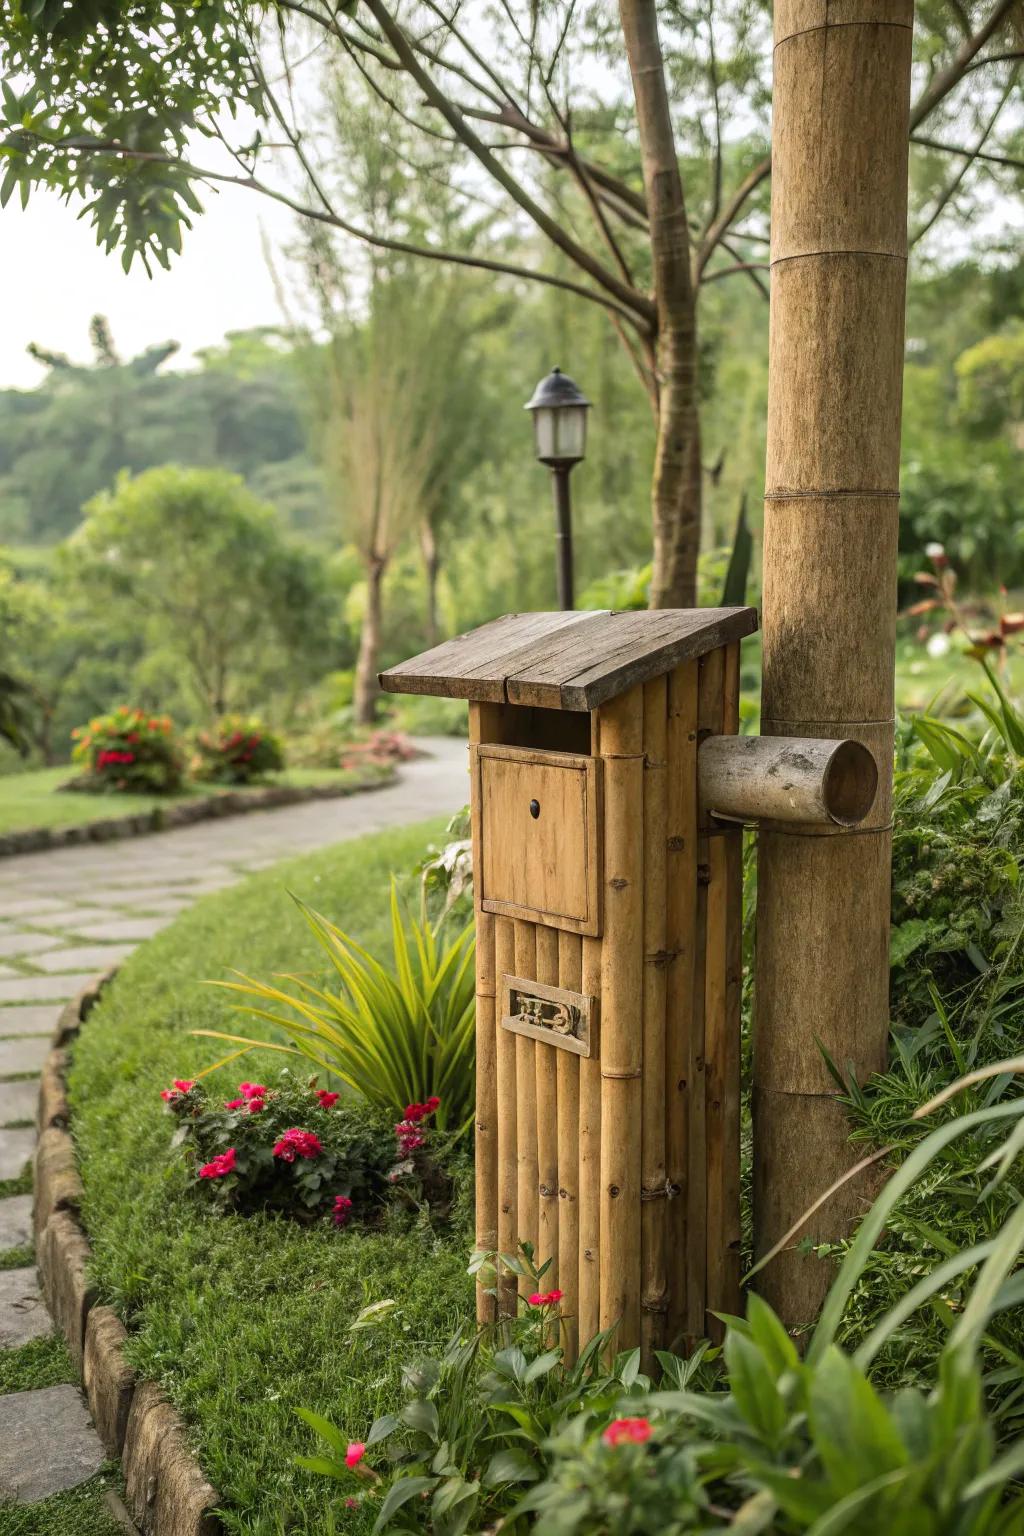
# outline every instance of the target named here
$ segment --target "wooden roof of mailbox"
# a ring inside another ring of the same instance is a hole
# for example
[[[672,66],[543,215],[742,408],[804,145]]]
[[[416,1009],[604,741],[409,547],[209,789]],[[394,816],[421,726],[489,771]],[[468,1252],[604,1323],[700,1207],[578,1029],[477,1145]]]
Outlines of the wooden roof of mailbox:
[[[757,630],[757,610],[748,607],[638,611],[565,611],[510,614],[448,641],[379,675],[385,692],[421,694],[576,711],[589,711],[628,689]]]

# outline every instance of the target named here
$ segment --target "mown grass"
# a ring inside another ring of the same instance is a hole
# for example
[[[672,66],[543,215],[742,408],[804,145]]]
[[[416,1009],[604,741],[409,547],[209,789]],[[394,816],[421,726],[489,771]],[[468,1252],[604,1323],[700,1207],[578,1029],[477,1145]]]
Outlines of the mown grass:
[[[252,1536],[321,1536],[338,1513],[339,1529],[363,1531],[363,1518],[342,1510],[343,1491],[294,1467],[294,1455],[313,1450],[311,1434],[294,1415],[303,1404],[330,1417],[357,1439],[392,1402],[399,1364],[446,1336],[469,1311],[472,1293],[465,1272],[467,1233],[438,1237],[427,1231],[335,1232],[262,1217],[216,1217],[188,1183],[170,1143],[173,1128],[158,1093],[173,1077],[190,1076],[225,1051],[213,1041],[189,1039],[190,1028],[233,1028],[228,994],[202,984],[235,966],[265,976],[278,969],[323,971],[312,937],[286,894],[291,888],[381,955],[388,950],[388,874],[411,867],[440,822],[355,841],[262,873],[239,886],[205,899],[131,958],[91,1015],[75,1050],[71,1082],[72,1118],[85,1184],[84,1219],[93,1245],[95,1278],[102,1298],[116,1307],[130,1327],[130,1357],[141,1373],[162,1383],[190,1426],[204,1469],[225,1500],[227,1531]],[[225,1091],[245,1077],[265,1081],[281,1057],[253,1055],[219,1074]],[[399,1303],[380,1328],[351,1335],[348,1327],[362,1306],[386,1297]]]
[[[118,1469],[112,1464],[94,1479],[67,1493],[58,1495],[34,1505],[0,1504],[0,1536],[125,1536],[124,1527],[113,1518],[104,1503],[104,1495],[107,1488],[120,1489]]]
[[[227,793],[233,787],[192,783],[177,795],[103,794],[60,792],[76,772],[71,765],[0,776],[0,835],[21,830],[60,827],[148,812],[212,794]],[[376,783],[386,776],[362,765],[352,769],[293,769],[268,777],[263,786],[254,786],[254,791],[267,785],[309,786],[336,782],[355,789],[365,782]]]

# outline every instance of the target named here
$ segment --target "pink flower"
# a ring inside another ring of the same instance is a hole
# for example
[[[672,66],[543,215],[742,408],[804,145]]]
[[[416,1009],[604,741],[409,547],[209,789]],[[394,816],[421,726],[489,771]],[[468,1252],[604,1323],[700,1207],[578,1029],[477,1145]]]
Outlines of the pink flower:
[[[364,1443],[360,1442],[353,1442],[348,1445],[345,1457],[345,1462],[347,1467],[353,1469],[361,1462],[365,1455],[366,1451],[366,1447]]]
[[[326,1109],[332,1108],[341,1095],[337,1092],[333,1092],[321,1089],[317,1091],[317,1097],[321,1106]]]
[[[649,1420],[643,1417],[617,1419],[607,1426],[602,1437],[606,1444],[614,1448],[624,1443],[643,1444],[651,1438],[652,1428]]]
[[[541,1307],[556,1304],[562,1299],[564,1292],[559,1289],[554,1289],[545,1293],[536,1292],[528,1297],[528,1303],[532,1306],[536,1306]]]
[[[265,1108],[265,1099],[258,1097],[253,1097],[248,1100],[248,1113],[255,1114],[261,1111]]]
[[[195,1080],[174,1080],[172,1088],[161,1091],[161,1098],[168,1103],[173,1103],[188,1093],[194,1085]]]
[[[273,1156],[292,1164],[298,1156],[309,1159],[315,1158],[323,1151],[322,1145],[315,1133],[304,1131],[298,1128],[291,1128],[285,1132],[283,1137],[274,1145]]]
[[[236,1110],[245,1106],[247,1100],[243,1098],[236,1098],[236,1099],[225,1101],[224,1107],[228,1110]]]
[[[236,1152],[233,1146],[212,1160],[201,1168],[199,1172],[199,1178],[219,1178],[235,1172]]]
[[[239,1085],[239,1092],[247,1099],[258,1097],[263,1097],[267,1092],[266,1088],[262,1085],[244,1082]]]
[[[411,1152],[425,1144],[425,1138],[414,1121],[405,1120],[395,1125],[395,1132],[398,1142],[401,1155],[406,1156]]]
[[[342,1195],[337,1195],[334,1200],[333,1221],[336,1226],[342,1226],[347,1223],[353,1204],[352,1198]]]

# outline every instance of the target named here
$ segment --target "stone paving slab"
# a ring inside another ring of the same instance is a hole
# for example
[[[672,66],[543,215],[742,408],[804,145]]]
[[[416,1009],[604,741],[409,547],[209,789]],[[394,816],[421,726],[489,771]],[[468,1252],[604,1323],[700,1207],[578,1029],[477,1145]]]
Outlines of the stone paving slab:
[[[45,953],[34,955],[31,959],[32,965],[50,974],[62,973],[68,971],[88,970],[92,973],[102,972],[125,961],[135,948],[133,944],[123,945],[98,945],[53,949]]]
[[[58,1003],[68,1000],[96,976],[94,971],[85,973],[44,976],[20,976],[15,979],[0,979],[0,1005],[7,1003],[26,1003],[47,1002]]]
[[[35,1265],[29,1267],[0,1271],[0,1349],[16,1349],[39,1338],[48,1337],[53,1331],[53,1324],[45,1305],[39,1285]],[[0,1397],[0,1423],[2,1423],[2,1404],[8,1400]]]
[[[34,1129],[0,1129],[0,1179],[4,1180],[18,1178],[32,1157],[35,1148],[36,1138]]]
[[[28,1505],[75,1487],[96,1475],[107,1458],[78,1389],[70,1384],[0,1397],[0,1497],[11,1498]]]
[[[54,1006],[45,1004],[31,1005],[17,1006],[17,1005],[0,1008],[0,1037],[11,1036],[52,1035],[56,1020],[56,1010]]]
[[[0,917],[8,917],[16,919],[32,914],[36,914],[56,909],[59,904],[54,898],[27,895],[14,899],[4,898],[0,903]]]
[[[0,964],[0,978],[13,978],[22,974],[15,968],[4,964]]]
[[[79,930],[79,936],[96,942],[129,941],[139,942],[152,937],[173,920],[172,913],[160,916],[121,918],[114,917]],[[184,902],[183,906],[191,905],[191,902]]]
[[[39,1083],[35,1078],[13,1082],[0,1082],[0,1127],[9,1126],[16,1122],[35,1122],[39,1088]],[[43,1040],[44,1046],[48,1046],[48,1040]]]
[[[53,939],[45,934],[14,930],[0,935],[0,956],[17,958],[52,947]]]
[[[54,912],[30,917],[27,921],[34,930],[59,931],[77,935],[84,925],[102,920],[106,915],[105,910],[92,906],[79,906],[75,905],[62,907]]]
[[[28,1245],[32,1240],[32,1194],[0,1198],[0,1253]]]
[[[41,1070],[50,1049],[50,1041],[45,1037],[15,1037],[10,1039],[0,1040],[0,1078]]]

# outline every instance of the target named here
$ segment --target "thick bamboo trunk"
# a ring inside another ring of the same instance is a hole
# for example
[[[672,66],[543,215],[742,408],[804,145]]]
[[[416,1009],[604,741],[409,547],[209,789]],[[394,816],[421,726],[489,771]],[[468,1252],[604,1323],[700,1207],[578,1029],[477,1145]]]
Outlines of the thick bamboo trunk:
[[[579,1298],[579,1212],[580,1150],[579,1140],[581,1059],[569,1051],[557,1050],[557,1149],[559,1206],[558,1233],[559,1248],[558,1283],[563,1292],[561,1309],[563,1320],[562,1340],[566,1361],[571,1364],[577,1356],[579,1339],[578,1320]],[[558,935],[559,956],[558,985],[562,988],[582,992],[582,938],[562,930]]]
[[[496,1092],[499,1109],[497,1190],[498,1204],[498,1246],[501,1254],[516,1255],[519,1230],[517,1152],[517,1084],[516,1035],[500,1027],[499,1021],[496,1033]],[[511,919],[499,917],[495,919],[495,973],[498,986],[502,975],[516,975],[514,925]],[[499,1309],[503,1315],[515,1315],[517,1287],[514,1275],[504,1274],[499,1279]]]
[[[664,675],[643,686],[643,867],[644,871],[642,1037],[643,1063],[642,1092],[641,1207],[642,1243],[641,1340],[643,1370],[655,1368],[655,1351],[666,1348],[668,1304],[666,1122],[667,876],[668,765],[667,760],[668,678]]]
[[[536,1047],[533,1040],[515,1035],[517,1129],[517,1179],[518,1243],[530,1243],[536,1251],[538,1239],[538,1195],[539,1173],[537,1131]],[[516,920],[514,924],[515,975],[527,978],[534,977],[537,957],[536,928],[532,923]],[[524,1274],[519,1281],[520,1296],[526,1297],[534,1291],[533,1283]]]
[[[551,1263],[545,1274],[542,1289],[546,1291],[559,1286],[559,1194],[557,1071],[557,1058],[566,1053],[551,1046],[539,1043],[535,1048],[537,1147],[538,1167],[538,1213],[537,1264]],[[559,936],[557,930],[539,924],[536,929],[536,980],[546,985],[557,986],[559,982]]]
[[[367,596],[366,609],[361,630],[354,681],[354,711],[356,722],[361,725],[370,725],[374,721],[377,696],[379,691],[377,679],[382,617],[382,590],[386,564],[380,559],[372,558],[367,565]]]
[[[476,1089],[475,1112],[475,1184],[476,1246],[479,1251],[492,1252],[498,1249],[498,1099],[497,1058],[499,1021],[497,1015],[497,988],[494,917],[482,911],[477,893],[475,916],[476,934]],[[469,703],[470,742],[477,745],[485,738],[491,705]],[[480,1322],[491,1322],[495,1315],[495,1299],[477,1288],[477,1317]],[[473,800],[471,809],[474,840],[479,847],[481,810],[477,796],[477,781],[475,773],[471,778]]]
[[[859,830],[778,826],[760,838],[755,1049],[755,1242],[763,1253],[853,1159],[819,1043],[861,1080],[886,1064],[887,993],[896,551],[906,255],[907,171],[913,0],[851,0],[832,9],[819,0],[778,0],[775,11],[771,328],[764,554],[764,733],[861,741],[874,753],[880,782],[875,804]],[[791,1248],[768,1267],[758,1285],[790,1326],[812,1319],[831,1276],[828,1266]],[[863,1191],[850,1184],[806,1228],[813,1240],[837,1236],[859,1208]]]

